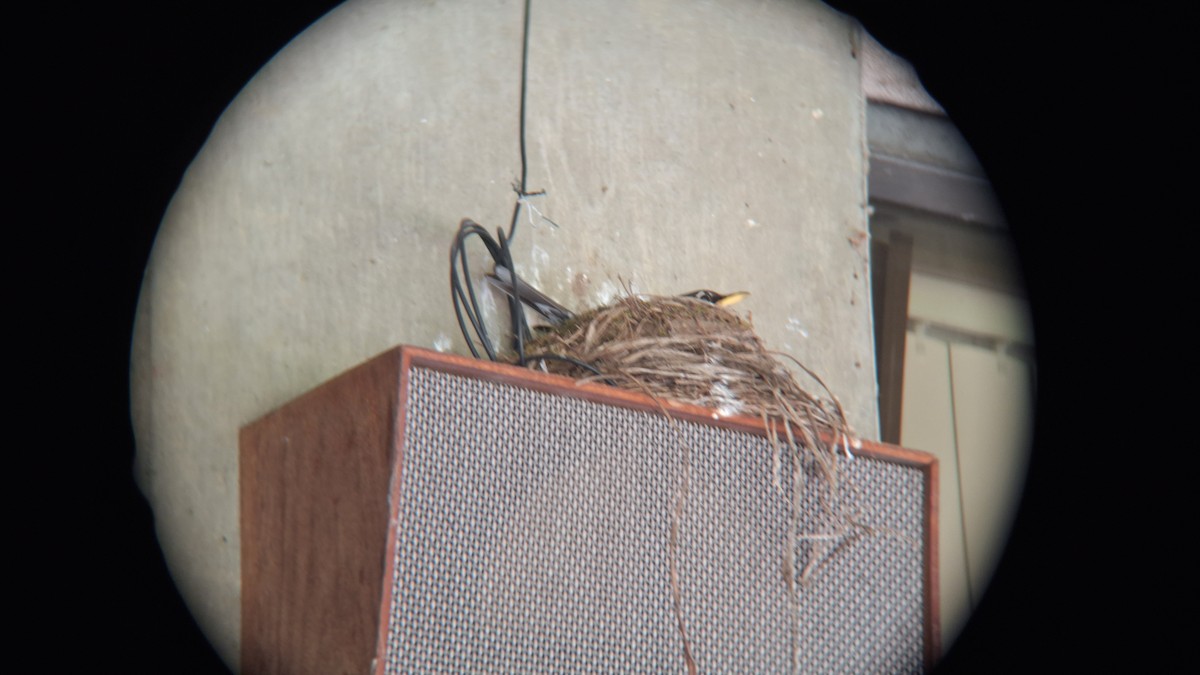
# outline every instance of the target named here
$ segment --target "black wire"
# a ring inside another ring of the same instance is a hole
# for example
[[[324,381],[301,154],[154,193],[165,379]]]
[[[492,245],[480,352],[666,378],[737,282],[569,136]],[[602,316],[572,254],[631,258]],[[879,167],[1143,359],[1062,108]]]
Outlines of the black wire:
[[[489,359],[495,361],[496,353],[479,310],[479,306],[473,286],[470,282],[470,270],[465,245],[470,236],[478,236],[484,243],[494,260],[501,256],[500,247],[485,229],[469,219],[464,219],[454,240],[450,254],[450,280],[453,304],[460,329],[474,357],[479,358],[479,353],[463,318],[464,311]],[[459,272],[460,261],[462,268],[461,276]]]
[[[497,353],[480,310],[480,305],[472,283],[466,245],[471,237],[478,237],[484,244],[495,265],[509,270],[512,287],[508,295],[510,322],[512,333],[511,343],[519,365],[525,365],[529,361],[525,353],[525,344],[532,336],[519,296],[522,281],[515,270],[508,236],[498,227],[495,239],[481,226],[469,219],[463,219],[450,251],[450,281],[452,301],[459,327],[474,357],[481,358],[476,345],[477,341],[490,360],[497,361]]]
[[[520,363],[524,363],[524,339],[528,330],[519,298],[516,294],[519,282],[513,265],[509,243],[515,234],[523,199],[526,195],[527,159],[525,136],[526,87],[528,68],[528,40],[530,21],[530,0],[525,0],[519,109],[519,141],[521,174],[514,188],[518,195],[507,236],[499,227],[495,239],[481,226],[469,219],[462,220],[451,248],[450,257],[450,278],[452,301],[460,329],[473,356],[480,357],[476,342],[480,344],[490,360],[496,361],[496,350],[486,328],[471,280],[470,269],[465,244],[474,235],[482,240],[495,264],[504,266],[511,272],[514,294],[508,299],[513,335],[513,345]],[[476,339],[472,338],[467,326],[469,320]]]
[[[527,154],[525,136],[526,86],[527,82],[530,16],[530,0],[526,0],[524,10],[524,26],[520,90],[519,139],[521,172],[519,180],[513,186],[517,196],[508,233],[498,227],[495,239],[483,227],[469,219],[462,219],[450,251],[450,279],[452,302],[460,329],[473,356],[480,359],[477,341],[491,361],[497,361],[497,353],[482,316],[471,278],[466,246],[468,240],[473,236],[482,240],[494,264],[509,270],[512,287],[508,298],[513,351],[517,354],[517,363],[524,366],[531,360],[557,360],[571,363],[596,375],[603,375],[594,366],[569,357],[550,354],[540,354],[529,358],[525,353],[525,344],[531,337],[520,298],[521,281],[513,263],[510,244],[515,234],[524,198],[538,193],[527,193]],[[474,340],[468,328],[468,321],[475,336]]]
[[[509,302],[513,349],[517,355],[519,365],[525,366],[524,343],[529,334],[529,329],[525,319],[525,315],[519,297],[520,280],[515,271],[507,238],[502,230],[498,230],[497,234],[500,241],[500,254],[502,258],[497,263],[509,270],[512,287],[508,297]]]
[[[514,207],[509,229],[508,238],[512,239],[515,235],[522,199],[527,193],[526,113],[527,86],[528,76],[528,62],[531,0],[525,0],[522,48],[522,62],[519,99],[519,143],[521,172],[517,187],[518,199]]]
[[[512,288],[508,296],[513,349],[517,356],[517,363],[524,366],[531,362],[552,360],[570,363],[595,375],[603,377],[603,373],[593,365],[571,357],[549,353],[525,354],[525,343],[532,335],[518,294],[521,282],[514,269],[508,238],[502,229],[497,228],[497,237],[493,238],[483,227],[469,219],[463,219],[452,246],[450,257],[450,278],[453,305],[460,328],[473,356],[481,358],[474,342],[479,341],[490,360],[497,361],[497,355],[479,308],[478,300],[470,280],[470,269],[465,247],[466,242],[473,236],[480,238],[486,247],[495,265],[507,268],[510,273]],[[477,337],[473,340],[467,326],[468,320]]]

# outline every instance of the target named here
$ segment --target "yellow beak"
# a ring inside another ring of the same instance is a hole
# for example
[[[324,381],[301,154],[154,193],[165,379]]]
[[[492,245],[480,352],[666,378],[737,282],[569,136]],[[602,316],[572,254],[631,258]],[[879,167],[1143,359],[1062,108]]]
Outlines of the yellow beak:
[[[739,302],[749,295],[749,292],[737,291],[724,296],[717,300],[715,304],[719,307],[727,307]]]

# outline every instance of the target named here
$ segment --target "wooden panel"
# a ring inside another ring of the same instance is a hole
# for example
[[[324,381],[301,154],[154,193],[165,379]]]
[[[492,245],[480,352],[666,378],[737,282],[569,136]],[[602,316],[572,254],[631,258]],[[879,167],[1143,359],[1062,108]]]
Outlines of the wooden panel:
[[[939,571],[941,596],[940,609],[943,644],[949,644],[957,635],[972,609],[968,579],[959,482],[959,468],[954,435],[954,422],[951,395],[948,345],[910,332],[906,347],[903,420],[901,441],[905,446],[926,451],[937,457],[942,473],[939,508],[941,522]]]
[[[1004,226],[1004,218],[991,186],[984,178],[908,160],[875,154],[870,158],[869,181],[872,198],[926,211],[972,223],[978,223],[990,226]]]
[[[977,603],[986,588],[1005,543],[1022,489],[1029,451],[1032,416],[1032,383],[1028,365],[1010,356],[965,345],[951,344],[950,349],[954,402],[956,445],[958,449],[962,487],[962,513],[967,534],[965,543],[972,595]]]
[[[929,274],[913,273],[911,283],[910,317],[971,334],[1025,344],[1034,344],[1033,329],[1027,303],[1010,293],[999,292]]]
[[[906,329],[909,313],[909,291],[912,272],[913,238],[901,232],[891,232],[878,276],[879,289],[875,294],[877,357],[881,438],[888,443],[900,443],[903,397]]]
[[[395,442],[395,413],[399,389],[399,352],[394,349],[327,383],[241,430],[242,672],[252,674],[367,673],[375,644],[388,513],[387,496]]]

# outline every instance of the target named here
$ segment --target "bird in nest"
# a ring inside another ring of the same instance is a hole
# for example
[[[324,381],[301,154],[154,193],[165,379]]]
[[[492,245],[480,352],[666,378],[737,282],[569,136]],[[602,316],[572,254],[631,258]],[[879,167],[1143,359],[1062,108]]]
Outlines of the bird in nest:
[[[818,432],[829,432],[832,437],[848,438],[849,432],[841,406],[816,374],[792,358],[799,368],[817,381],[830,397],[819,397],[801,387],[792,373],[763,342],[750,323],[729,308],[749,294],[743,291],[725,294],[703,289],[675,296],[626,295],[611,304],[575,313],[519,279],[515,295],[544,318],[548,324],[525,343],[525,366],[586,381],[599,381],[657,396],[713,409],[723,416],[735,414],[784,418]],[[492,286],[513,297],[512,274],[499,264],[487,278]]]

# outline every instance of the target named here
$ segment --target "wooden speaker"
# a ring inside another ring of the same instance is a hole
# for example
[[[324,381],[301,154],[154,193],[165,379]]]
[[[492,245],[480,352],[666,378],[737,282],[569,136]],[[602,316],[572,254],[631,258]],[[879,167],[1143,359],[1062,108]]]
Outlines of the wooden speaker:
[[[828,549],[805,585],[790,586],[785,579],[818,550],[814,539],[789,539],[788,531],[820,532],[819,489],[804,489],[793,505],[793,456],[779,451],[759,419],[717,416],[709,409],[660,402],[634,393],[476,360],[399,346],[345,373],[241,429],[242,672],[249,673],[378,673],[495,671],[680,672],[689,658],[701,671],[918,672],[928,669],[937,653],[936,461],[928,454],[867,442],[837,461],[864,531]],[[682,511],[673,510],[685,487]]]

